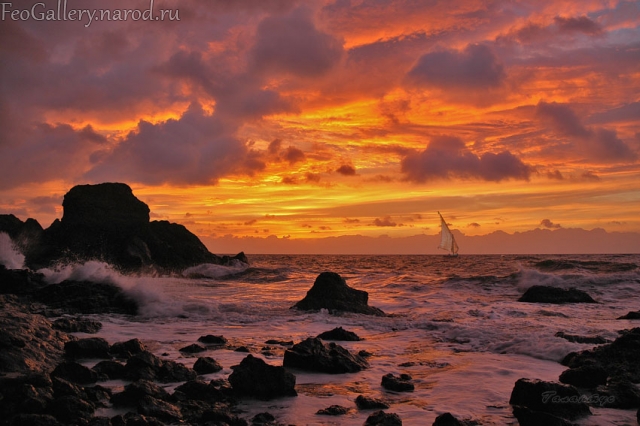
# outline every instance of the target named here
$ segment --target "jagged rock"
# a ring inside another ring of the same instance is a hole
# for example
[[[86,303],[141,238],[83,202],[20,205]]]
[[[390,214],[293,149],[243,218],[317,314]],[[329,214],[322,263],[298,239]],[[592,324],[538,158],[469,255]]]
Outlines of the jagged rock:
[[[296,368],[308,371],[314,371],[332,374],[350,373],[360,371],[368,367],[368,362],[360,356],[351,354],[348,350],[334,343],[325,343],[321,340],[317,338],[307,338],[306,340],[293,346],[285,351],[283,364],[285,367]]]
[[[337,327],[332,330],[324,332],[317,336],[319,338],[324,340],[345,341],[358,341],[362,340],[357,334],[350,331],[345,330],[341,327]]]
[[[0,286],[0,294],[4,294],[27,295],[32,293],[36,290],[46,285],[44,281],[44,275],[40,273],[35,273],[25,269],[7,269],[4,264],[0,264]]]
[[[201,416],[200,421],[206,424],[214,424],[234,426],[247,426],[247,422],[243,419],[231,414],[228,409],[221,409],[217,408],[215,409],[206,410]]]
[[[567,355],[560,363],[571,368],[576,368],[583,365],[594,364],[602,366],[606,371],[610,377],[627,377],[634,383],[640,383],[640,365],[637,361],[640,357],[640,328],[635,328],[623,332],[614,342],[596,347],[592,349],[579,352],[573,352]]]
[[[520,422],[527,422],[532,425],[531,419],[541,417],[552,419],[552,417],[568,420],[573,420],[592,414],[587,404],[582,401],[581,395],[575,387],[557,383],[526,379],[522,378],[517,381],[512,391],[509,403],[514,407],[514,414]],[[523,407],[528,410],[516,410],[516,407]]]
[[[518,300],[519,302],[538,303],[567,304],[565,303],[598,303],[593,299],[585,292],[574,288],[566,289],[559,288],[548,286],[535,285],[526,290],[526,291]]]
[[[86,384],[95,383],[98,379],[98,375],[95,371],[76,362],[72,361],[65,361],[58,365],[51,374],[52,377],[58,377],[73,383]]]
[[[626,314],[626,315],[618,317],[617,319],[620,320],[626,319],[631,320],[635,320],[640,319],[640,311],[631,311]]]
[[[608,375],[605,369],[598,365],[583,365],[578,367],[569,369],[562,372],[559,378],[560,382],[583,388],[596,388],[597,386],[606,384]]]
[[[101,361],[92,368],[96,372],[100,375],[103,375],[112,380],[121,379],[125,377],[126,373],[126,369],[125,365],[119,362],[111,360],[104,360],[106,361]]]
[[[270,339],[266,341],[265,344],[271,345],[290,346],[291,346],[295,343],[292,341],[285,341],[274,339]]]
[[[348,413],[349,412],[349,408],[338,405],[330,405],[332,406],[317,411],[316,414],[319,415],[326,415],[335,416],[344,415]]]
[[[397,392],[411,392],[414,390],[414,386],[411,382],[412,379],[410,375],[406,374],[401,374],[400,376],[396,376],[390,373],[388,373],[382,377],[381,385],[386,389]]]
[[[135,407],[144,397],[149,396],[156,399],[168,401],[170,397],[169,393],[161,387],[150,381],[146,380],[138,380],[126,386],[122,392],[114,394],[111,399],[111,401],[115,406],[124,407]]]
[[[111,357],[109,353],[110,348],[109,344],[105,339],[97,337],[92,338],[86,338],[67,342],[64,347],[66,356],[70,358],[95,358],[110,359]]]
[[[64,344],[69,340],[69,336],[52,328],[52,323],[41,315],[28,313],[29,308],[18,301],[17,297],[12,295],[0,295],[0,372],[20,372],[51,371],[62,358]]]
[[[191,353],[197,353],[201,352],[206,351],[206,348],[200,345],[196,344],[192,344],[187,346],[180,349],[179,350],[180,352]]]
[[[62,426],[62,424],[54,417],[48,414],[18,414],[10,419],[8,423],[9,426]]]
[[[342,311],[381,316],[386,315],[380,309],[368,306],[368,293],[365,291],[354,289],[348,286],[345,281],[339,274],[331,272],[322,272],[316,279],[312,287],[303,299],[296,303],[293,307],[302,310],[317,310],[326,309],[330,311]]]
[[[204,335],[206,336],[201,336],[198,340],[199,342],[210,345],[224,345],[228,343],[227,339],[220,335]]]
[[[364,426],[402,426],[402,420],[397,414],[393,413],[386,413],[383,411],[377,411],[369,416],[365,421]]]
[[[617,377],[611,379],[603,386],[598,386],[597,391],[589,402],[594,407],[602,407],[624,409],[636,408],[640,407],[640,390],[628,380],[624,378]]]
[[[147,350],[145,346],[139,339],[135,338],[122,342],[117,342],[112,345],[110,349],[110,353],[117,358],[126,359],[130,358],[134,355],[139,354]]]
[[[139,311],[137,302],[125,294],[118,286],[108,283],[104,283],[72,281],[64,281],[60,283],[48,285],[35,291],[33,298],[62,313],[75,314],[79,313],[86,314],[110,313],[134,315]]]
[[[513,415],[517,418],[519,426],[575,426],[575,424],[555,415],[540,411],[533,410],[527,407],[521,406],[513,406]]]
[[[440,415],[436,418],[432,426],[479,426],[482,424],[472,420],[460,420],[455,417],[450,413],[447,412]]]
[[[276,426],[275,420],[276,421],[275,417],[271,414],[267,412],[262,412],[264,413],[259,413],[254,416],[251,420],[252,422],[252,426]]]
[[[562,338],[571,342],[585,344],[601,344],[608,343],[608,340],[600,336],[582,336],[567,334],[563,332],[557,332],[554,336]]]
[[[355,402],[358,408],[362,410],[367,409],[385,409],[389,408],[389,405],[383,401],[379,399],[372,398],[363,396],[364,395],[360,395],[356,398]]]
[[[233,371],[228,379],[234,391],[241,396],[245,396],[254,397],[267,400],[284,396],[297,396],[295,389],[295,385],[296,377],[282,367],[271,366],[261,359],[248,354],[239,365],[232,367]]]
[[[176,382],[189,380],[193,379],[197,376],[196,372],[180,363],[169,360],[163,360],[157,357],[148,351],[144,351],[129,358],[125,366],[125,378],[132,380],[138,380],[142,379],[149,380],[156,380],[162,382]]]
[[[197,237],[181,225],[164,221],[150,221],[149,207],[133,195],[131,188],[124,183],[102,183],[95,185],[79,185],[72,188],[63,198],[63,219],[54,221],[50,227],[44,230],[32,219],[24,223],[5,217],[0,222],[0,231],[5,228],[18,239],[23,235],[29,235],[30,246],[23,250],[26,265],[35,270],[60,262],[97,260],[104,261],[125,270],[158,269],[164,271],[181,271],[188,267],[204,263],[225,264],[239,261],[248,262],[243,252],[234,257],[220,257],[211,253]]]
[[[226,400],[227,396],[222,387],[216,385],[214,381],[207,383],[198,379],[190,380],[179,386],[174,393],[174,397],[181,401],[188,400],[193,400],[211,402],[220,402]]]
[[[172,424],[179,423],[182,419],[180,408],[175,405],[148,395],[144,395],[138,402],[137,409],[140,414],[158,419],[158,420]]]
[[[102,324],[99,322],[91,320],[79,318],[58,318],[53,323],[53,328],[57,330],[63,331],[67,333],[73,333],[80,332],[90,334],[95,334],[102,328]]]
[[[0,423],[3,420],[8,420],[17,415],[22,414],[41,414],[45,413],[47,405],[53,400],[53,395],[52,382],[48,376],[49,375],[41,374],[28,373],[23,375],[19,375],[15,377],[0,377]]]
[[[87,422],[92,417],[95,410],[93,406],[88,402],[75,396],[69,395],[55,399],[49,406],[54,417],[63,423],[68,424],[82,424]]]
[[[194,363],[193,370],[200,374],[209,374],[217,372],[222,370],[222,366],[214,359],[210,357],[201,357]]]

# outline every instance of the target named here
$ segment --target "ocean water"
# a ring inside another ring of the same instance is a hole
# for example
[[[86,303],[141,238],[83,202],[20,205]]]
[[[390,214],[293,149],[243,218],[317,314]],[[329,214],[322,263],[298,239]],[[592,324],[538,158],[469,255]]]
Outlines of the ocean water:
[[[93,262],[44,271],[51,283],[68,278],[115,282],[141,303],[141,314],[134,318],[118,315],[94,315],[104,326],[97,335],[113,343],[139,337],[154,354],[192,366],[198,356],[211,356],[223,365],[223,371],[203,377],[209,379],[226,377],[247,354],[232,350],[242,345],[272,365],[282,365],[285,347],[265,344],[268,339],[297,342],[340,326],[356,333],[365,340],[354,342],[336,342],[353,352],[365,350],[371,353],[370,368],[359,373],[336,375],[295,371],[298,396],[267,401],[241,400],[239,416],[249,420],[259,412],[270,411],[280,423],[300,425],[362,425],[372,411],[358,411],[353,400],[359,395],[385,399],[391,406],[387,411],[397,413],[406,425],[430,425],[438,415],[448,411],[461,419],[474,419],[486,425],[517,424],[508,401],[516,379],[525,378],[556,381],[565,368],[558,362],[569,352],[591,348],[595,345],[573,343],[554,335],[558,332],[615,339],[619,330],[640,325],[637,321],[615,320],[629,311],[640,309],[640,255],[512,256],[403,256],[253,255],[248,267],[241,265],[226,267],[204,264],[186,271],[182,277],[122,276],[103,263]],[[317,275],[324,271],[338,272],[349,286],[369,292],[369,303],[391,315],[382,318],[346,313],[337,317],[326,312],[301,312],[290,308],[309,291]],[[527,288],[538,283],[565,288],[576,287],[589,293],[599,303],[562,305],[521,303],[516,301]],[[636,410],[592,409],[594,415],[578,423],[585,425],[636,425]],[[205,334],[224,335],[231,347],[188,356],[178,351]],[[399,393],[383,390],[380,379],[387,373],[412,375],[415,392]],[[339,417],[316,415],[317,411],[335,404],[351,408],[348,414]],[[117,391],[127,383],[114,381],[105,383]],[[179,383],[163,385],[171,392]],[[116,411],[109,409],[98,414],[113,415]],[[86,360],[89,367],[98,360]]]

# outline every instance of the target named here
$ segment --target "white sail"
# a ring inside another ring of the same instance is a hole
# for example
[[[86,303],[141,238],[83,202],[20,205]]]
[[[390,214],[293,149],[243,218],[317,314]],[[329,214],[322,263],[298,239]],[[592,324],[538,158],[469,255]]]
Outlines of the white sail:
[[[441,239],[440,244],[438,248],[449,251],[451,255],[457,255],[458,250],[458,246],[453,235],[441,214],[438,211],[441,221]]]

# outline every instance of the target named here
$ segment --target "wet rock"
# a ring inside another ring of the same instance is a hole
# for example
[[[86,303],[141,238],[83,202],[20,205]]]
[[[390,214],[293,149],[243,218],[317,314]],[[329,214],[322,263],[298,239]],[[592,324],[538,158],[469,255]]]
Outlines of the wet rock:
[[[110,359],[111,357],[109,353],[110,349],[109,343],[104,338],[93,337],[95,338],[86,338],[68,342],[64,345],[65,355],[68,357],[73,359],[82,358],[95,358]]]
[[[135,315],[138,311],[138,304],[117,286],[109,283],[104,283],[72,281],[64,281],[60,283],[48,285],[35,291],[33,295],[35,299],[53,309],[59,314],[88,314],[109,313]]]
[[[377,308],[368,306],[368,293],[365,291],[354,289],[348,286],[345,281],[339,274],[331,272],[322,272],[316,279],[312,287],[303,299],[296,303],[293,307],[302,310],[308,310],[315,311],[327,308],[330,312],[337,311],[353,312],[370,315],[385,316],[384,312]]]
[[[126,374],[126,370],[125,365],[119,362],[111,360],[104,360],[106,361],[101,361],[92,368],[95,372],[106,377],[111,380],[120,379],[124,378]]]
[[[620,320],[626,319],[631,320],[635,320],[640,319],[640,311],[630,311],[630,312],[623,316],[618,317],[617,319]]]
[[[178,423],[182,420],[182,415],[180,409],[175,405],[168,402],[145,395],[138,402],[137,408],[138,413],[150,417],[152,417],[164,422],[173,424]]]
[[[69,336],[52,328],[51,322],[41,315],[29,313],[29,307],[21,303],[15,295],[0,295],[0,372],[8,372],[51,371],[62,358],[64,344],[70,340]]]
[[[609,380],[605,386],[599,386],[594,394],[589,400],[589,404],[594,407],[602,407],[622,409],[640,408],[640,389],[633,384],[628,379],[617,377]]]
[[[513,415],[517,418],[519,426],[575,426],[575,424],[566,420],[565,419],[546,412],[533,410],[527,407],[521,406],[513,406]]]
[[[247,396],[267,400],[284,396],[297,396],[295,389],[296,377],[282,367],[271,366],[261,359],[248,354],[239,365],[232,367],[233,371],[228,379],[235,393],[241,396]]]
[[[606,384],[608,375],[605,369],[598,365],[582,365],[582,366],[566,370],[559,377],[560,382],[582,388],[596,388],[597,386]]]
[[[357,407],[362,410],[369,409],[388,409],[389,405],[382,400],[364,396],[359,394],[355,401]]]
[[[152,382],[147,380],[139,380],[126,386],[122,392],[114,394],[111,399],[111,401],[115,406],[122,407],[135,407],[144,397],[149,396],[156,399],[168,401],[170,400],[170,396],[166,390]]]
[[[251,351],[245,346],[241,346],[237,348],[233,351],[238,352],[248,353]]]
[[[274,416],[267,412],[262,412],[264,413],[259,413],[254,416],[251,420],[252,424],[252,426],[275,426],[277,425],[276,420]]]
[[[209,374],[217,372],[222,370],[222,366],[214,359],[210,357],[200,357],[194,364],[193,369],[199,374]]]
[[[51,374],[51,377],[57,377],[73,383],[84,384],[90,384],[95,383],[98,379],[98,375],[95,371],[76,362],[72,361],[66,361],[61,363],[55,368]]]
[[[527,422],[532,425],[531,419],[541,417],[545,418],[552,416],[562,419],[569,420],[573,420],[592,414],[587,404],[582,401],[581,395],[575,387],[557,383],[526,379],[517,380],[512,391],[509,403],[514,407],[514,414],[520,422]],[[516,410],[516,407],[523,407],[527,410]]]
[[[95,334],[102,328],[102,324],[99,322],[86,319],[78,318],[58,318],[53,323],[53,328],[67,333],[75,333],[80,332],[90,334]]]
[[[318,415],[326,415],[335,416],[344,415],[348,413],[349,412],[349,408],[338,405],[331,405],[331,406],[324,409],[319,410],[315,413]]]
[[[142,379],[149,380],[156,380],[162,382],[179,382],[193,379],[197,376],[196,372],[180,363],[169,360],[163,360],[147,351],[129,357],[125,366],[125,378],[132,380],[138,380]]]
[[[571,342],[585,344],[604,344],[610,341],[600,336],[582,336],[567,334],[563,332],[557,332],[554,336],[562,338]]]
[[[364,426],[402,426],[402,420],[397,414],[393,413],[386,413],[383,411],[377,411],[369,416],[365,421]]]
[[[28,295],[33,293],[37,289],[47,285],[44,281],[44,275],[35,273],[25,269],[7,269],[4,264],[0,264],[0,286],[0,294]]]
[[[198,340],[199,342],[210,345],[224,345],[228,343],[228,340],[224,337],[220,335],[204,335],[206,336],[201,336]]]
[[[54,417],[48,414],[19,414],[9,419],[7,424],[10,426],[62,426],[62,424]]]
[[[306,340],[293,346],[285,351],[283,365],[290,368],[296,368],[308,371],[314,371],[332,374],[352,373],[363,370],[368,367],[368,363],[362,356],[352,354],[346,349],[334,343],[325,343],[321,340],[317,338],[307,338]]]
[[[548,286],[535,285],[526,290],[526,291],[518,300],[519,302],[538,303],[567,304],[565,303],[598,303],[593,299],[585,292],[574,288],[566,289],[559,288]]]
[[[317,336],[319,338],[324,340],[345,341],[358,341],[362,340],[357,334],[350,331],[345,330],[341,327],[337,327],[330,331],[324,332]]]
[[[274,339],[270,339],[265,342],[265,344],[272,345],[289,346],[291,346],[295,343],[292,341],[283,341]]]
[[[29,373],[24,375],[20,375],[13,377],[0,377],[0,422],[3,419],[7,420],[19,414],[44,414],[47,407],[53,398],[52,382],[47,375],[38,373],[38,374]]]
[[[390,373],[388,373],[382,377],[381,384],[385,389],[397,392],[412,392],[414,389],[411,376],[407,374],[401,374],[400,376],[396,376]]]
[[[82,399],[71,395],[67,395],[55,399],[49,406],[50,414],[63,423],[70,424],[83,424],[93,417],[94,409],[93,405]]]
[[[218,402],[225,401],[228,397],[221,387],[216,385],[216,382],[212,381],[208,383],[198,379],[188,381],[176,388],[174,393],[174,397],[182,401],[189,400],[195,400],[209,402]]]
[[[599,365],[605,369],[610,377],[627,377],[634,383],[640,383],[640,365],[637,361],[640,357],[640,328],[623,331],[619,337],[609,344],[599,346],[592,349],[579,352],[573,352],[569,354],[562,360],[561,364],[572,368],[576,368],[585,365]]]
[[[139,339],[135,338],[136,339],[131,339],[124,342],[117,342],[112,345],[110,349],[110,353],[117,358],[127,359],[134,355],[142,353],[146,350],[145,346]]]
[[[200,421],[206,424],[222,425],[237,426],[247,426],[247,422],[243,419],[231,414],[229,410],[225,409],[215,408],[217,409],[206,410],[202,415]]]
[[[478,426],[482,424],[472,420],[460,420],[455,417],[450,413],[447,412],[440,415],[436,418],[432,426]]]
[[[180,349],[179,350],[180,352],[191,353],[197,353],[201,352],[206,351],[206,348],[200,345],[196,344],[192,344],[187,346]]]

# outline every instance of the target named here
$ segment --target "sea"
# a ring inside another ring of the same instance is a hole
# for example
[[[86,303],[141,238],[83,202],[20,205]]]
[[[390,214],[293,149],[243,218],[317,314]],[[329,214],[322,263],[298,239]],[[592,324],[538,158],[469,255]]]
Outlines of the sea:
[[[285,346],[265,343],[269,340],[298,342],[338,327],[354,332],[364,340],[353,342],[336,342],[352,352],[369,351],[369,369],[356,373],[332,375],[295,370],[297,396],[264,401],[241,399],[237,414],[249,422],[256,413],[271,412],[280,423],[290,425],[363,425],[372,410],[358,411],[354,401],[358,395],[382,399],[391,405],[386,411],[398,414],[404,425],[431,425],[437,416],[448,411],[460,419],[472,419],[484,425],[518,425],[508,401],[516,380],[525,378],[555,381],[566,368],[559,363],[569,352],[590,349],[595,345],[574,343],[555,335],[559,332],[582,336],[598,336],[614,341],[619,331],[640,325],[639,321],[615,319],[631,311],[640,310],[640,255],[461,255],[457,257],[430,255],[249,255],[250,265],[199,265],[178,276],[128,276],[120,274],[107,264],[94,261],[43,271],[52,284],[68,279],[115,283],[140,303],[140,314],[134,317],[113,314],[88,316],[104,325],[96,335],[75,334],[79,337],[102,337],[111,343],[139,338],[154,354],[192,367],[198,356],[211,356],[224,367],[222,371],[202,377],[206,380],[226,378],[248,353],[234,351],[242,345],[271,365],[282,366]],[[347,313],[333,315],[326,311],[304,312],[291,308],[312,286],[317,276],[326,270],[340,274],[351,287],[369,292],[369,305],[382,309],[389,316],[379,317]],[[600,303],[555,305],[517,302],[527,288],[537,284],[584,290]],[[576,423],[583,425],[636,425],[636,411],[592,407],[593,415]],[[229,341],[226,347],[188,356],[179,350],[207,334],[222,335]],[[390,392],[381,387],[381,379],[386,373],[411,375],[415,388],[413,392]],[[339,416],[318,415],[317,411],[334,405],[348,407],[349,413]],[[20,259],[0,246],[2,262],[17,267]],[[101,384],[120,392],[127,382],[112,381]],[[96,414],[110,416],[120,413],[110,407]],[[163,385],[170,393],[180,382]],[[99,360],[84,360],[88,367]]]

